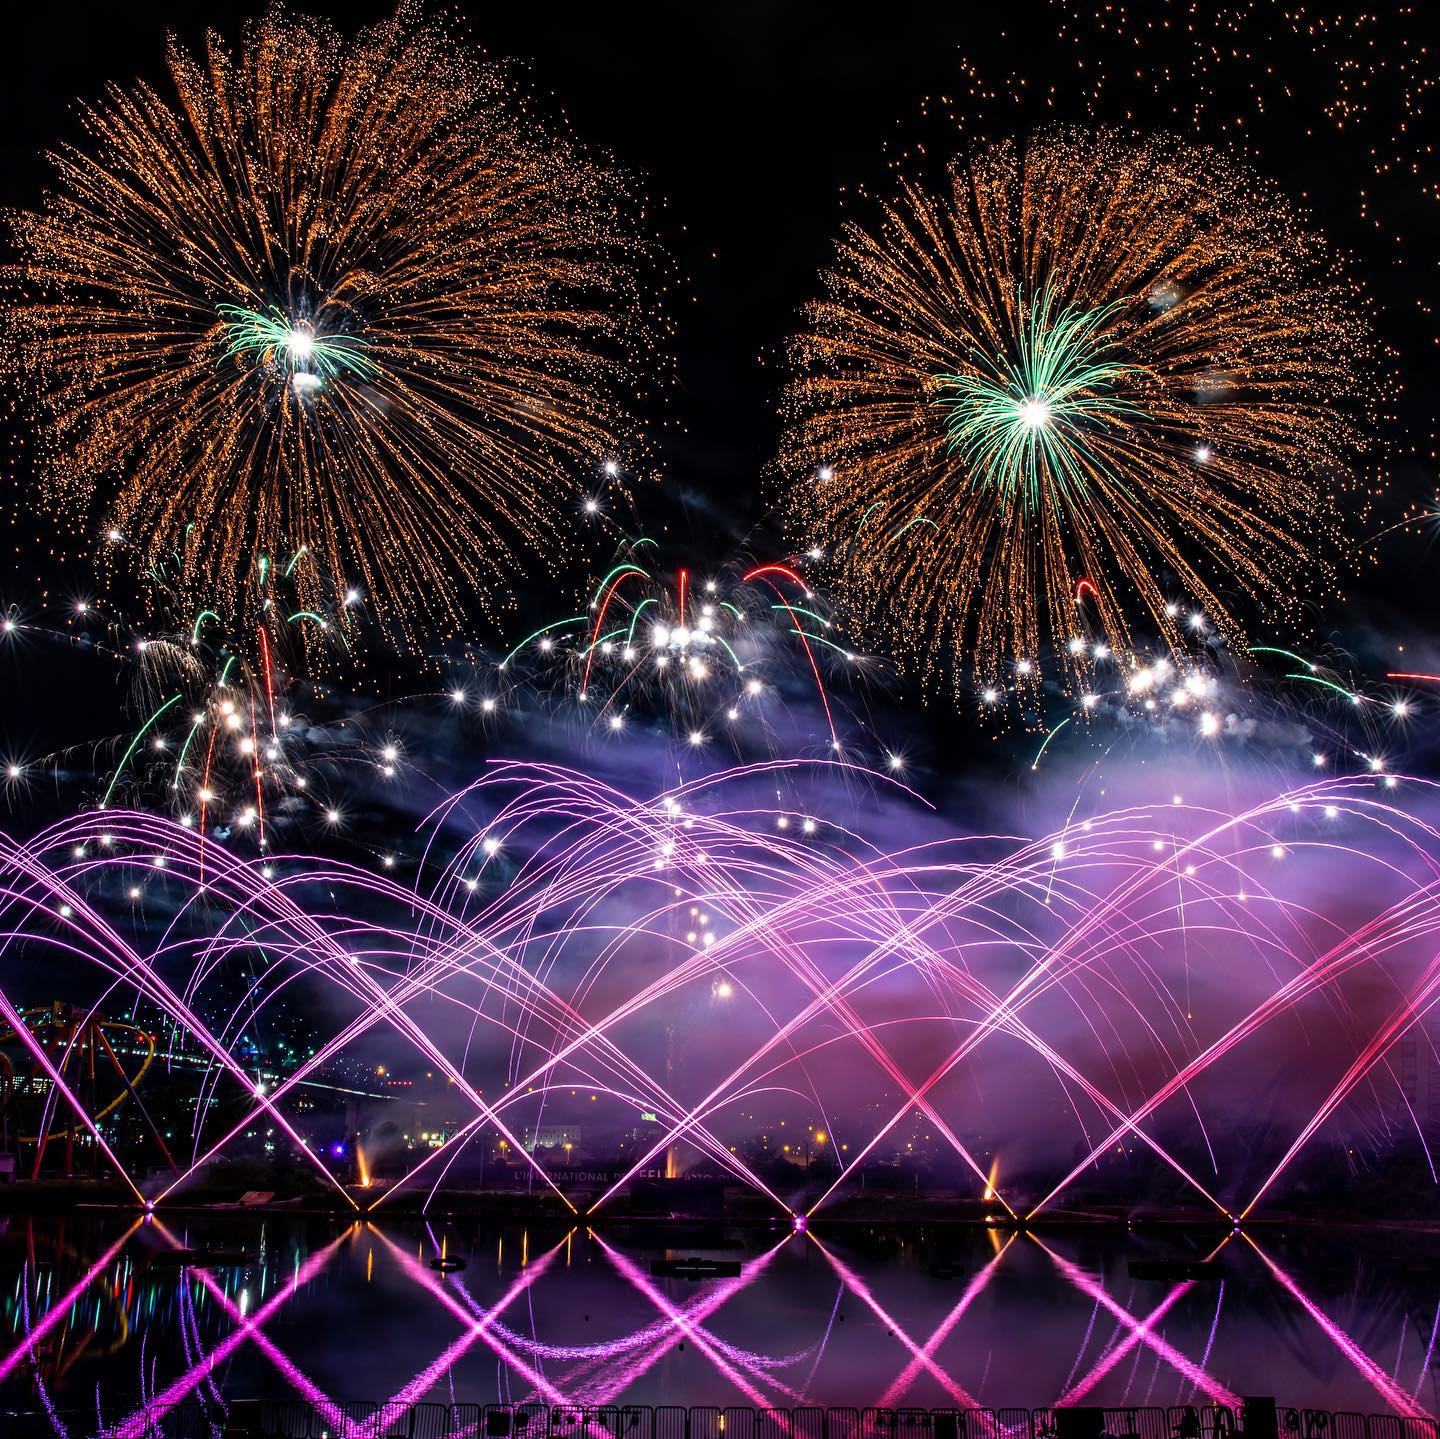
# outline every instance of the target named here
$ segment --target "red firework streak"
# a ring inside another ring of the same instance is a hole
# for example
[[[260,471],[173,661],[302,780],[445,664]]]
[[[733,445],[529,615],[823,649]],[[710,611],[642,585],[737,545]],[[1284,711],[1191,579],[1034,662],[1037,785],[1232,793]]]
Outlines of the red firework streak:
[[[645,572],[637,566],[631,566],[615,577],[608,588],[601,602],[591,634],[586,654],[586,661],[581,684],[582,693],[588,692],[588,684],[592,666],[595,647],[601,632],[608,606],[616,590],[621,583],[632,575],[644,576]],[[682,573],[682,609],[683,607],[683,571]]]
[[[808,587],[802,577],[789,566],[772,563],[755,567],[742,577],[742,583],[749,583],[757,579],[763,579],[775,592],[790,618],[793,630],[801,638],[822,702],[833,747],[838,749],[838,741],[824,684],[811,646],[804,630],[780,587],[768,577],[773,574],[781,575],[799,587],[802,592],[808,593]]]

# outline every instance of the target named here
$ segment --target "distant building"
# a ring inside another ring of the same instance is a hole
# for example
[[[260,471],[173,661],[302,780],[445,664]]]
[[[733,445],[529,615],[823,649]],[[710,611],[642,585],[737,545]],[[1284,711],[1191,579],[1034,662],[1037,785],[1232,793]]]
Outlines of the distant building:
[[[579,1147],[581,1136],[581,1126],[572,1124],[540,1125],[536,1130],[526,1129],[523,1140],[525,1149],[532,1154],[538,1151],[561,1149],[567,1151]]]

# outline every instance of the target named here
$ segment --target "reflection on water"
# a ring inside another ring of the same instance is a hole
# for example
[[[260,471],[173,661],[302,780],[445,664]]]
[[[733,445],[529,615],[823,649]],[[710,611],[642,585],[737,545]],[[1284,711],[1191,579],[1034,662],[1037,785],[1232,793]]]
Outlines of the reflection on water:
[[[1211,1253],[1179,1234],[914,1232],[906,1240],[868,1234],[523,1228],[170,1218],[141,1221],[74,1217],[10,1220],[0,1241],[5,1357],[0,1360],[0,1408],[168,1405],[213,1395],[409,1401],[897,1406],[1229,1403],[1244,1393],[1273,1394],[1290,1403],[1372,1411],[1437,1412],[1436,1329],[1440,1314],[1440,1236],[1330,1231],[1229,1238],[1218,1251],[1224,1277],[1173,1283],[1131,1276],[1132,1260]],[[670,1254],[739,1261],[739,1276],[694,1280],[652,1277],[651,1263]],[[181,1250],[221,1251],[226,1263],[206,1270],[177,1262]],[[453,1274],[432,1267],[439,1258],[465,1263]]]

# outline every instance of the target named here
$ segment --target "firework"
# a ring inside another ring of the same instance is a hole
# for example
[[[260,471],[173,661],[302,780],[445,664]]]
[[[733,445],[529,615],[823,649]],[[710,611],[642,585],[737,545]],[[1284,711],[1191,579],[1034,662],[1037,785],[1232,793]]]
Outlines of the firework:
[[[1215,153],[1170,142],[1066,131],[981,148],[953,165],[939,194],[907,181],[871,230],[851,221],[792,355],[797,371],[786,396],[791,423],[782,451],[790,525],[831,554],[841,599],[894,634],[898,661],[914,672],[938,672],[957,654],[986,681],[1011,658],[1089,634],[1121,649],[1141,616],[1171,645],[1179,641],[1173,595],[1189,593],[1224,632],[1238,628],[1231,594],[1292,606],[1306,578],[1332,579],[1333,565],[1312,543],[1340,521],[1340,498],[1355,481],[1367,410],[1366,329],[1352,286],[1275,191]]]
[[[322,22],[274,12],[248,28],[235,54],[212,35],[199,57],[172,46],[167,59],[173,97],[146,86],[112,90],[84,112],[87,141],[55,153],[56,185],[41,210],[12,219],[19,253],[4,314],[6,370],[39,417],[41,459],[52,493],[138,546],[152,565],[175,554],[189,599],[249,621],[263,600],[265,566],[302,549],[312,558],[299,577],[305,609],[322,590],[363,584],[390,636],[410,640],[427,623],[455,628],[469,591],[487,602],[521,553],[563,554],[572,511],[597,483],[622,486],[623,405],[652,329],[635,295],[642,256],[620,179],[524,112],[500,71],[482,64],[407,6],[395,16],[347,41]]]
[[[791,561],[724,564],[700,572],[667,564],[653,539],[627,541],[594,589],[585,612],[546,623],[522,639],[498,664],[504,684],[535,684],[577,705],[598,734],[622,734],[630,721],[663,717],[672,736],[696,748],[724,735],[739,750],[741,732],[755,727],[771,732],[765,713],[777,694],[806,691],[818,704],[830,749],[841,747],[826,676],[854,679],[865,671],[869,658],[851,648],[806,576]]]
[[[1216,635],[1202,612],[1172,603],[1173,615],[1190,641],[1183,647],[1152,645],[1117,651],[1104,641],[1072,637],[1066,644],[1012,661],[1005,673],[975,686],[974,697],[986,721],[1006,728],[1018,723],[1033,729],[1038,737],[1030,764],[1034,770],[1063,732],[1072,748],[1078,735],[1107,758],[1128,754],[1149,735],[1202,754],[1218,743],[1237,744],[1274,762],[1281,775],[1355,764],[1393,784],[1387,772],[1404,753],[1407,722],[1419,712],[1419,701],[1407,689],[1357,676],[1353,660],[1343,654],[1322,652],[1312,659],[1282,647],[1258,643],[1231,649]],[[1415,681],[1425,676],[1390,673],[1385,680]]]
[[[432,817],[454,843],[432,882],[409,889],[378,873],[329,860],[250,861],[162,817],[124,811],[67,818],[22,844],[0,837],[8,967],[0,1014],[40,1071],[56,1063],[17,1017],[31,973],[95,1003],[151,1015],[228,1107],[195,1106],[192,1129],[170,1149],[174,1172],[148,1197],[161,1204],[263,1119],[348,1200],[343,1183],[297,1132],[296,1092],[381,1038],[453,1088],[460,1117],[435,1149],[366,1155],[382,1194],[438,1183],[467,1146],[502,1142],[553,1193],[565,1187],[515,1136],[582,1103],[587,1123],[632,1124],[637,1106],[656,1118],[592,1208],[604,1206],[632,1175],[677,1144],[789,1210],[752,1123],[756,1101],[836,1146],[804,1209],[822,1208],[865,1163],[929,1143],[980,1201],[1015,1214],[1042,1212],[1117,1143],[1144,1153],[1186,1193],[1231,1219],[1254,1212],[1301,1153],[1340,1122],[1376,1153],[1414,1131],[1386,1057],[1403,1040],[1416,1041],[1439,995],[1436,832],[1424,817],[1434,787],[1406,780],[1407,805],[1373,775],[1330,780],[1230,810],[1180,800],[1078,818],[1032,841],[946,838],[889,851],[826,817],[826,799],[849,766],[767,761],[631,799],[603,781],[561,767],[497,763]],[[1304,1090],[1260,1169],[1225,1138],[1226,1094],[1263,1092],[1265,1074],[1294,1072],[1303,1051]],[[306,992],[314,1015],[343,1016],[331,1031],[257,1076],[239,1059],[244,1033]],[[1003,1170],[1019,1152],[1043,1155],[1001,1192],[966,1138],[983,1113]],[[679,1071],[666,1062],[665,1036],[681,1026],[705,1036]],[[110,1140],[56,1070],[56,1090],[101,1144]],[[143,920],[147,905],[177,916],[157,934]],[[795,792],[794,806],[775,801],[780,780]]]
[[[255,621],[243,624],[213,608],[187,612],[164,564],[149,569],[148,605],[156,622],[139,630],[104,603],[77,600],[62,614],[12,609],[0,613],[0,642],[11,648],[36,639],[110,660],[126,688],[124,708],[134,717],[133,729],[95,741],[95,799],[102,810],[123,806],[168,810],[184,825],[223,839],[248,831],[263,851],[271,843],[272,821],[333,814],[328,783],[340,763],[355,762],[384,780],[398,774],[399,747],[377,716],[404,701],[374,704],[305,677],[307,661],[346,650],[363,598],[355,589],[322,600],[309,586],[318,609],[301,609],[297,594],[308,557],[302,551],[264,569]],[[18,786],[29,773],[70,766],[76,747],[12,762],[8,779]]]
[[[234,828],[254,831],[261,850],[267,846],[267,813],[274,805],[309,788],[308,764],[318,749],[310,723],[296,710],[305,692],[285,664],[286,655],[301,655],[317,642],[308,630],[327,636],[340,634],[339,623],[318,611],[275,609],[273,594],[268,597],[267,617],[249,633],[238,631],[216,610],[199,611],[184,630],[134,641],[133,701],[146,714],[106,781],[100,806],[107,809],[121,793],[134,803],[153,796],[203,835],[218,817],[223,838]]]

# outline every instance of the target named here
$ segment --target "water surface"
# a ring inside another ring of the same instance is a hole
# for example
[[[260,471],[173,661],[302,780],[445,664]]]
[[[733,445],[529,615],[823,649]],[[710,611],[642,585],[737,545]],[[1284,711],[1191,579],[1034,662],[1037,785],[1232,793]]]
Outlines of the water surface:
[[[49,1407],[116,1413],[143,1401],[180,1404],[221,1390],[228,1396],[388,1401],[909,1406],[1163,1405],[1223,1402],[1252,1392],[1317,1407],[1435,1414],[1440,1405],[1434,1354],[1440,1303],[1440,1236],[1329,1230],[1233,1237],[1221,1247],[1222,1281],[1174,1283],[1132,1277],[1133,1259],[1210,1253],[1215,1237],[1109,1231],[1009,1236],[977,1229],[886,1234],[621,1228],[594,1231],[467,1223],[352,1224],[314,1219],[68,1217],[0,1220],[1,1408]],[[652,1277],[651,1262],[671,1254],[740,1262],[740,1277],[691,1280]],[[205,1269],[169,1263],[177,1249],[228,1250],[226,1265]],[[430,1262],[442,1254],[465,1268],[443,1275]]]

